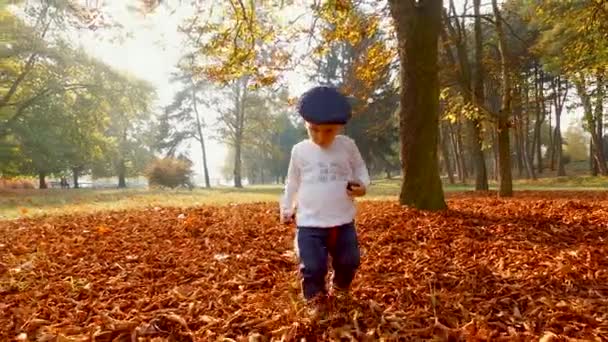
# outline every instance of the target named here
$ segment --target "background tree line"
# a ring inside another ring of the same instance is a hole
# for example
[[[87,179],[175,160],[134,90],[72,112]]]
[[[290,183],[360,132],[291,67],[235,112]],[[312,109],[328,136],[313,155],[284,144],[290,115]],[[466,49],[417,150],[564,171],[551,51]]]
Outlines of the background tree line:
[[[403,178],[401,202],[427,208],[444,208],[440,177],[450,183],[474,181],[477,190],[487,190],[490,181],[497,180],[501,196],[511,196],[513,177],[535,178],[548,175],[562,176],[583,169],[594,175],[608,175],[606,163],[608,144],[604,128],[606,117],[606,67],[608,63],[608,10],[604,2],[591,0],[573,2],[516,0],[463,2],[434,0],[419,4],[414,1],[327,0],[314,3],[301,17],[285,23],[280,14],[293,3],[280,1],[263,3],[232,0],[211,6],[195,5],[192,14],[179,27],[187,43],[172,80],[180,89],[172,102],[152,121],[146,119],[152,112],[153,91],[143,83],[115,72],[86,56],[52,33],[104,9],[77,5],[70,1],[42,2],[37,6],[28,5],[27,21],[2,10],[2,24],[10,32],[3,58],[0,138],[2,142],[3,173],[47,174],[61,172],[125,175],[139,170],[153,156],[177,156],[194,141],[202,156],[205,185],[211,187],[206,147],[211,138],[230,146],[224,174],[239,188],[245,179],[250,183],[282,183],[291,146],[305,136],[303,125],[294,114],[294,96],[285,89],[285,72],[305,65],[311,83],[336,85],[353,98],[354,118],[345,131],[356,140],[373,174],[391,176],[400,172]],[[166,3],[142,0],[139,10],[149,13]],[[577,111],[583,119],[566,129],[565,121]],[[430,20],[426,26],[416,26],[420,16]],[[54,129],[42,129],[47,121],[55,123]],[[112,23],[95,22],[98,27],[112,27]]]

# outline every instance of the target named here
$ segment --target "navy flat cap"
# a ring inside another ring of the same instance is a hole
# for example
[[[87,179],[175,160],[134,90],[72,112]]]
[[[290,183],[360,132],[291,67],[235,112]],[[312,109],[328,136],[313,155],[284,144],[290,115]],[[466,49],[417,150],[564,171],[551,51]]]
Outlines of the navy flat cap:
[[[351,117],[351,106],[347,97],[342,94],[334,87],[322,86],[318,86],[309,90],[301,96],[298,107],[298,111],[305,121],[315,124],[339,124],[343,125],[347,123]]]

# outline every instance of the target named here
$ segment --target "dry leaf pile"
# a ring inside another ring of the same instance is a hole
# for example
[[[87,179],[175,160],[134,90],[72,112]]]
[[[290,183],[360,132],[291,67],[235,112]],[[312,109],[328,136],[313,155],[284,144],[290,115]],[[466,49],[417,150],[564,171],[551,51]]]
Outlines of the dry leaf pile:
[[[328,320],[312,323],[304,315],[293,249],[294,227],[279,225],[275,204],[257,204],[187,209],[171,208],[151,208],[141,211],[101,213],[92,215],[52,217],[0,222],[0,341],[239,341],[346,340],[416,340],[423,339],[480,341],[485,340],[525,341],[608,340],[608,195],[600,193],[554,193],[526,192],[504,201],[489,195],[456,195],[449,199],[450,211],[429,214],[405,208],[391,202],[361,202],[358,220],[358,230],[362,252],[362,266],[355,280],[352,301],[336,303]]]

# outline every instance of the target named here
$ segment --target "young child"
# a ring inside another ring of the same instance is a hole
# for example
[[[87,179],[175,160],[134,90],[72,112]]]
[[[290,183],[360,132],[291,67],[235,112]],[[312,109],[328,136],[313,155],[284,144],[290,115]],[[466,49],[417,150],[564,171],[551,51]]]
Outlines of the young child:
[[[367,168],[354,141],[347,137],[338,134],[351,117],[351,107],[346,97],[334,88],[328,87],[315,87],[301,96],[298,111],[306,123],[309,139],[296,144],[292,149],[284,195],[281,204],[281,222],[290,224],[295,217],[297,228],[295,246],[300,262],[300,270],[304,297],[311,305],[311,314],[316,316],[323,311],[327,294],[325,280],[328,269],[328,253],[331,257],[334,273],[331,292],[337,295],[346,294],[353,279],[360,262],[360,255],[354,221],[356,212],[354,197],[364,196],[370,181]]]

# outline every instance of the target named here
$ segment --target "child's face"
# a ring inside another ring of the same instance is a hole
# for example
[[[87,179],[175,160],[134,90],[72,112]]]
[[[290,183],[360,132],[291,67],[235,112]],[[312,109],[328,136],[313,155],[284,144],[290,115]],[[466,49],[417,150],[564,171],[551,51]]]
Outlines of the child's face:
[[[308,133],[311,140],[316,144],[323,148],[329,147],[333,142],[335,138],[339,133],[343,126],[338,124],[325,124],[319,125],[310,123],[306,123]]]

